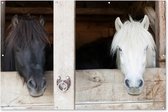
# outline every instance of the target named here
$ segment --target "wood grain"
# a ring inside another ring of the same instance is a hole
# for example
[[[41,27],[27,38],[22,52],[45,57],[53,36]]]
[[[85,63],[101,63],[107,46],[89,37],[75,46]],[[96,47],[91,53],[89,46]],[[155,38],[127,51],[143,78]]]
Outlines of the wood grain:
[[[42,7],[33,7],[35,8],[31,7],[18,7],[20,8],[16,7],[6,7],[6,13],[9,14],[23,14],[27,13],[34,14],[53,14],[53,9],[48,7],[44,7],[46,8]]]
[[[58,54],[56,55],[54,55],[54,102],[55,108],[62,109],[74,109],[74,68],[74,61],[74,52],[75,44],[74,46],[75,40],[74,30],[75,20],[74,16],[75,14],[75,2],[73,1],[60,0],[58,1],[54,1],[54,26],[56,26],[56,28],[54,28],[54,54]],[[58,87],[57,86],[57,80],[59,77],[60,75],[61,79],[65,80],[67,76],[69,76],[71,81],[71,85],[68,91],[64,92],[60,91]]]
[[[155,10],[151,7],[147,6],[149,7],[145,7],[144,10],[145,14],[149,17],[150,25],[154,33],[155,31],[155,21],[156,15]]]
[[[166,2],[164,1],[156,1],[155,4],[156,17],[155,26],[155,34],[157,49],[157,65],[160,67],[164,67],[167,65],[165,64],[166,58],[166,13],[165,15],[166,9]]]
[[[165,69],[162,69],[156,68],[154,69],[147,69],[144,76],[145,81],[145,85],[142,94],[138,96],[134,96],[130,95],[127,93],[123,82],[124,78],[120,71],[118,70],[95,70],[77,71],[76,74],[76,79],[77,77],[76,84],[76,105],[77,103],[76,109],[85,109],[83,108],[89,109],[93,108],[94,109],[133,109],[137,107],[136,109],[162,109],[162,107],[165,107],[165,101],[166,95],[165,97],[166,92],[165,83],[166,85],[165,78]],[[153,105],[158,103],[159,106],[153,107]],[[131,107],[131,103],[132,105],[133,103],[133,107]],[[150,105],[149,107],[145,105]],[[126,105],[130,105],[130,106],[126,107],[128,106]]]
[[[76,10],[76,14],[79,15],[121,15],[125,13],[126,13],[126,9],[125,11],[123,10],[115,10],[112,8],[77,8]]]
[[[142,94],[138,96],[134,96],[128,95],[123,84],[123,76],[119,70],[86,70],[76,71],[76,75],[75,80],[76,80],[75,87],[76,87],[75,92],[75,109],[113,109],[166,109],[166,72],[165,68],[151,68],[146,70],[144,77],[145,81],[145,85]],[[53,72],[49,71],[45,73],[47,81],[47,88],[43,96],[35,98],[30,96],[27,90],[26,85],[21,78],[16,72],[1,72],[1,105],[2,109],[58,109],[54,107],[53,79]],[[64,103],[64,100],[60,101]]]

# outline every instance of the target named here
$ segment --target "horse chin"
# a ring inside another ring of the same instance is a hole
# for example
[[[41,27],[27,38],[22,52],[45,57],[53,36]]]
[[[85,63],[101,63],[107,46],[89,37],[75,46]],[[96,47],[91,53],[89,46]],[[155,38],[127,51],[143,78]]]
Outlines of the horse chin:
[[[46,88],[42,88],[41,90],[32,89],[28,88],[29,92],[29,94],[33,97],[38,97],[43,96],[44,93]]]
[[[140,95],[142,92],[142,86],[141,88],[137,88],[131,87],[133,88],[127,88],[128,95],[129,94],[135,96]]]

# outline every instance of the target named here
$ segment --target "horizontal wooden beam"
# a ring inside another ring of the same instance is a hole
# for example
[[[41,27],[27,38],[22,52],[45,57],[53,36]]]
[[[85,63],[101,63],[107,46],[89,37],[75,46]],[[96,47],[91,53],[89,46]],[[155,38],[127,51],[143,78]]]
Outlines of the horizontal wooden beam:
[[[77,111],[78,109],[81,110],[103,110],[101,109],[106,110],[148,110],[155,109],[164,110],[165,108],[165,102],[163,101],[158,102],[160,101],[158,101],[154,102],[151,101],[147,102],[124,102],[108,103],[92,103],[92,102],[88,104],[77,104],[76,107]]]
[[[147,69],[144,75],[145,84],[144,89],[141,95],[135,96],[128,95],[124,87],[123,80],[123,76],[120,71],[115,69],[111,70],[107,69],[101,70],[82,70],[76,71],[76,98],[75,105],[76,109],[164,109],[166,104],[166,72],[165,68],[151,68]],[[16,72],[1,72],[1,105],[2,109],[54,109],[53,86],[53,72],[49,72],[51,71],[45,73],[47,80],[47,88],[43,96],[35,98],[31,97],[28,92],[26,85],[20,77]]]
[[[77,71],[76,74],[76,109],[163,109],[165,108],[166,90],[166,73],[165,69],[155,68],[149,69],[147,69],[144,75],[144,80],[145,84],[143,90],[141,94],[137,96],[133,96],[128,94],[124,85],[124,78],[122,74],[119,70],[93,70]]]
[[[112,8],[76,8],[76,14],[79,15],[120,15],[125,14],[126,11],[122,10],[116,10]]]
[[[113,24],[113,20],[114,22],[116,18],[116,16],[112,15],[102,15],[104,16],[100,15],[77,15],[76,17],[76,21],[79,22],[87,22],[98,23],[96,22],[103,23],[108,23]]]
[[[35,14],[53,14],[53,9],[52,8],[44,7],[34,7],[36,8],[30,7],[7,7],[5,8],[6,14],[28,14],[26,13]]]

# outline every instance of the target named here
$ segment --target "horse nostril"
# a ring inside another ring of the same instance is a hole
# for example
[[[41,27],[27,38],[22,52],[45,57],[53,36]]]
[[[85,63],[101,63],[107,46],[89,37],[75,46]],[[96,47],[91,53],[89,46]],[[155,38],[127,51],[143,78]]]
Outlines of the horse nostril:
[[[27,81],[27,84],[29,88],[36,88],[36,84],[34,80],[32,79],[31,79]]]
[[[43,80],[42,84],[41,82],[41,87],[44,88],[45,87],[47,82],[45,81],[47,80]]]
[[[139,86],[140,88],[143,84],[143,81],[141,80],[139,80]]]
[[[129,80],[127,78],[125,81],[126,86],[129,87],[130,87],[129,84]]]

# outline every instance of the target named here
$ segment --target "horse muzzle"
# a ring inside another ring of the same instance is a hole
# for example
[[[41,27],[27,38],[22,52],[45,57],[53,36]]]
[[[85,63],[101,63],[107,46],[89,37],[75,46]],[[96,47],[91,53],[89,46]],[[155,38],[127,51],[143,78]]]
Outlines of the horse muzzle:
[[[33,97],[38,97],[43,95],[45,91],[46,88],[41,89],[40,91],[29,89],[27,90],[29,90],[29,94]]]
[[[47,86],[46,84],[46,80],[45,79],[41,80],[41,83],[39,84],[37,84],[32,78],[28,80],[27,83],[27,87],[30,95],[34,97],[42,96],[44,93]]]
[[[127,90],[128,94],[133,95],[140,95],[142,92],[142,87],[139,88],[135,87],[130,87],[132,88],[127,88]]]

